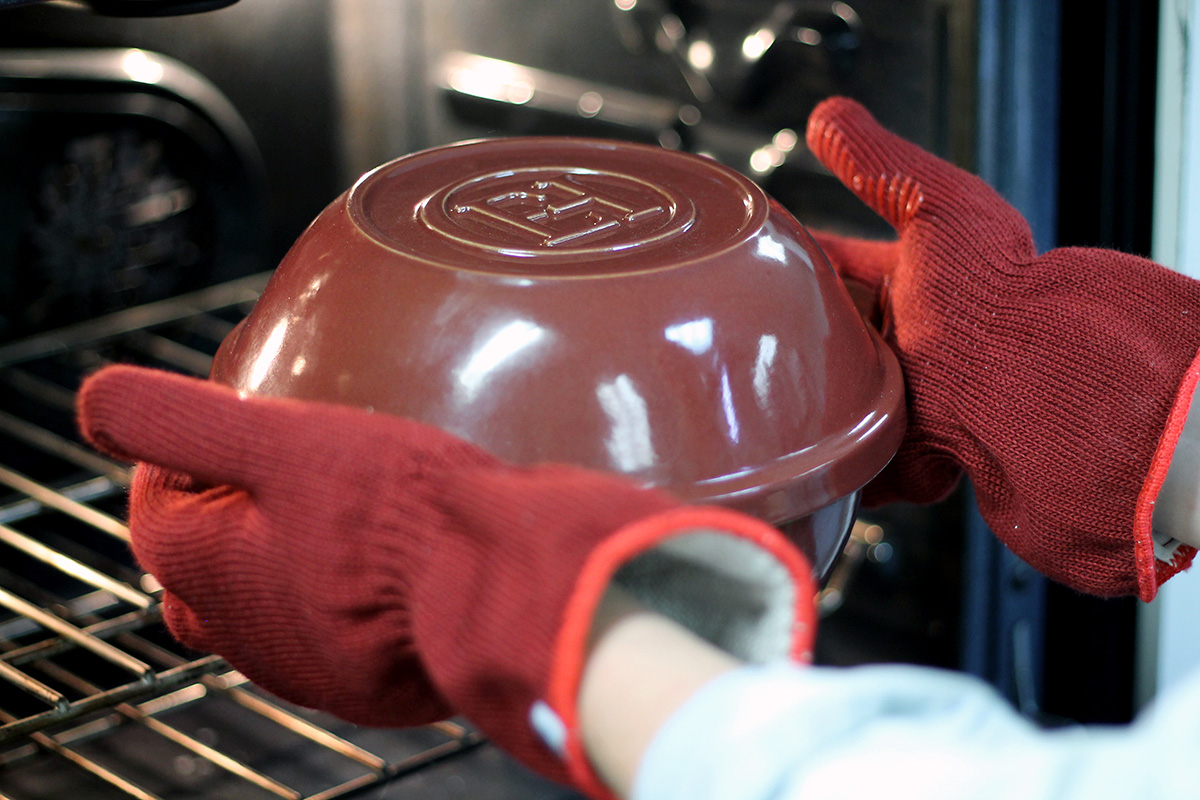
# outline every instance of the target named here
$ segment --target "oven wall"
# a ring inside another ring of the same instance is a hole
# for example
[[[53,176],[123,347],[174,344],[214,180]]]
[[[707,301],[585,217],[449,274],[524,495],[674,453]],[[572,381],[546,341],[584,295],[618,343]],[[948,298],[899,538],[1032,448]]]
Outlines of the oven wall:
[[[797,46],[778,52],[757,72],[747,69],[743,49],[779,5],[771,0],[337,0],[243,0],[230,8],[191,18],[137,20],[104,18],[58,6],[32,6],[0,15],[0,51],[135,47],[168,55],[195,70],[229,99],[251,132],[263,163],[266,189],[260,203],[265,239],[242,273],[271,269],[306,224],[364,170],[413,150],[479,136],[563,134],[621,137],[710,153],[757,179],[806,224],[868,235],[887,235],[887,228],[798,147],[764,168],[758,157],[786,131],[801,135],[812,105],[830,94],[848,94],[865,102],[887,126],[971,170],[981,166],[978,131],[980,7],[974,0],[850,0],[849,4],[808,0],[796,3],[839,47]],[[832,664],[898,661],[962,668],[966,631],[977,629],[977,618],[963,614],[965,546],[971,521],[970,498],[961,493],[934,508],[890,508],[863,515],[877,529],[827,601],[819,646],[820,660]],[[483,97],[455,87],[446,70],[464,57],[481,57],[529,71],[560,93],[547,105]],[[674,26],[683,26],[683,42],[708,41],[715,59],[704,75],[711,97],[667,45]],[[591,112],[582,98],[593,95],[610,104],[622,97],[633,110],[622,120]],[[36,201],[31,195],[5,193],[5,217],[18,218]],[[859,22],[843,30],[833,18],[848,9]],[[984,594],[981,616],[991,614],[997,600]],[[1010,683],[983,668],[979,671],[1007,691]]]
[[[621,137],[708,152],[752,176],[807,224],[868,235],[887,235],[887,228],[803,151],[802,135],[807,113],[824,96],[846,93],[865,102],[887,126],[970,169],[976,166],[977,9],[974,0],[858,0],[848,3],[808,0],[791,5],[826,36],[820,46],[793,45],[767,52],[756,72],[747,68],[746,45],[782,5],[770,0],[608,0],[565,3],[552,0],[244,0],[229,8],[195,17],[156,19],[109,19],[57,6],[34,6],[4,13],[0,48],[138,47],[172,56],[197,71],[228,97],[251,130],[265,166],[267,242],[245,272],[271,268],[294,238],[322,207],[367,168],[416,149],[479,136],[563,134]],[[887,546],[869,549],[823,625],[822,657],[831,663],[900,660],[954,667],[960,664],[964,500],[958,497],[933,509],[892,509],[869,516],[886,531]],[[461,56],[494,58],[516,69],[534,69],[568,100],[548,106],[487,100],[456,89],[446,79],[447,64]],[[661,36],[681,25],[685,42],[705,40],[715,56],[704,74],[711,96],[705,96]],[[620,122],[581,111],[571,95],[628,96],[636,113]],[[801,143],[780,163],[756,169],[755,157],[783,131],[799,135]]]
[[[342,187],[338,144],[341,130],[334,65],[335,45],[329,34],[333,16],[328,0],[249,0],[217,11],[193,16],[141,19],[107,18],[69,7],[35,5],[2,12],[0,20],[0,50],[42,49],[51,53],[60,49],[138,47],[174,58],[198,72],[230,100],[251,131],[266,165],[268,188],[265,210],[267,244],[256,269],[271,269],[296,236]]]

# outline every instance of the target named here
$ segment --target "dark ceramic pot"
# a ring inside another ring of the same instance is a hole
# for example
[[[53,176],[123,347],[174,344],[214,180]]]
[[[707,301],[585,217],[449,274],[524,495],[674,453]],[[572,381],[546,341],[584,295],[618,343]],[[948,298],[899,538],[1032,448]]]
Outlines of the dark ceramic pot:
[[[402,415],[439,426],[515,463],[566,462],[619,473],[670,490],[685,501],[733,506],[782,527],[805,549],[823,578],[839,553],[855,513],[859,489],[883,468],[897,448],[904,429],[904,391],[896,359],[862,318],[816,244],[796,220],[745,177],[709,159],[631,144],[575,139],[531,138],[471,142],[418,153],[376,168],[330,205],[304,232],[282,262],[252,313],[220,348],[211,377],[246,392],[330,401]]]

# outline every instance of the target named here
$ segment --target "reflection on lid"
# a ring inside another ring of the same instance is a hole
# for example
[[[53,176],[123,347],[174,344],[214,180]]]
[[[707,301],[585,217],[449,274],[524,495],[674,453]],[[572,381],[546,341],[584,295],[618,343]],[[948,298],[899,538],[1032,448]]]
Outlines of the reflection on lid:
[[[721,401],[730,441],[736,444],[740,439],[740,427],[733,399],[728,370],[723,365],[721,373]]]
[[[527,320],[516,320],[500,328],[480,347],[476,350],[464,367],[459,370],[457,374],[460,389],[465,401],[471,401],[476,397],[490,373],[517,354],[542,340],[546,333],[543,328]]]
[[[778,338],[772,334],[765,334],[760,339],[754,370],[753,384],[759,407],[766,411],[770,406],[768,402],[770,397],[771,385],[771,378],[778,347]]]
[[[657,460],[653,445],[647,403],[639,393],[628,375],[620,375],[614,381],[599,384],[596,390],[596,396],[611,425],[606,444],[612,463],[622,472],[635,473],[653,466]]]
[[[263,383],[271,371],[279,355],[290,326],[291,318],[286,317],[277,322],[254,358],[249,374],[247,388],[252,392],[259,391]]]
[[[713,340],[713,327],[712,320],[706,318],[668,326],[665,330],[665,338],[676,343],[697,355],[702,355],[711,348]]]
[[[757,253],[764,258],[786,264],[788,263],[784,244],[771,236],[764,236],[757,241]]]

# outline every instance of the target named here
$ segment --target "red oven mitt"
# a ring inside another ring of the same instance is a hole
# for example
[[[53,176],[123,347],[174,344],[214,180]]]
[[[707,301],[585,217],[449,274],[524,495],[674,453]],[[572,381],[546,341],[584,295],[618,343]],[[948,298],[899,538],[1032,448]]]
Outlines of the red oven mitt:
[[[1143,258],[1102,249],[1064,248],[1037,255],[1026,220],[982,181],[886,131],[856,102],[836,97],[817,106],[810,118],[806,136],[811,151],[852,191],[897,230],[899,241],[884,243],[816,235],[838,273],[873,292],[885,337],[903,365],[908,393],[908,430],[899,454],[864,494],[870,504],[901,500],[928,502],[947,496],[965,470],[975,486],[981,511],[994,532],[1019,556],[1051,578],[1086,592],[1104,596],[1136,593],[1149,601],[1164,580],[1189,565],[1196,550],[1170,540],[1155,543],[1151,528],[1153,506],[1185,419],[1200,370],[1200,284]]]
[[[122,459],[140,460],[130,498],[130,523],[136,557],[165,586],[164,612],[172,633],[189,646],[221,654],[256,683],[292,701],[373,726],[412,725],[462,712],[503,748],[544,774],[602,795],[578,740],[575,702],[590,621],[601,595],[613,581],[651,608],[667,614],[751,662],[808,657],[813,633],[814,593],[806,562],[775,529],[743,515],[712,507],[683,507],[666,493],[639,488],[621,478],[566,466],[514,467],[443,431],[390,415],[303,401],[247,397],[214,383],[122,365],[103,370],[86,380],[78,399],[81,430],[96,447]]]

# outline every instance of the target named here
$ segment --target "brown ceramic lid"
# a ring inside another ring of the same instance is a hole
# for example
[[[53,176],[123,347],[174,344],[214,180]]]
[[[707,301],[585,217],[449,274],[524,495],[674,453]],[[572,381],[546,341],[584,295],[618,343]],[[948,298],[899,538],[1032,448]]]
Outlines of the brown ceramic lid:
[[[248,392],[324,400],[386,411],[432,423],[517,463],[563,461],[621,473],[668,488],[686,500],[724,502],[776,523],[802,516],[856,491],[885,465],[898,446],[904,427],[902,380],[894,357],[858,315],[845,289],[803,227],[747,178],[706,158],[630,144],[578,139],[531,138],[473,142],[421,152],[381,166],[330,205],[300,237],[273,276],[256,308],[218,352],[212,378]]]

